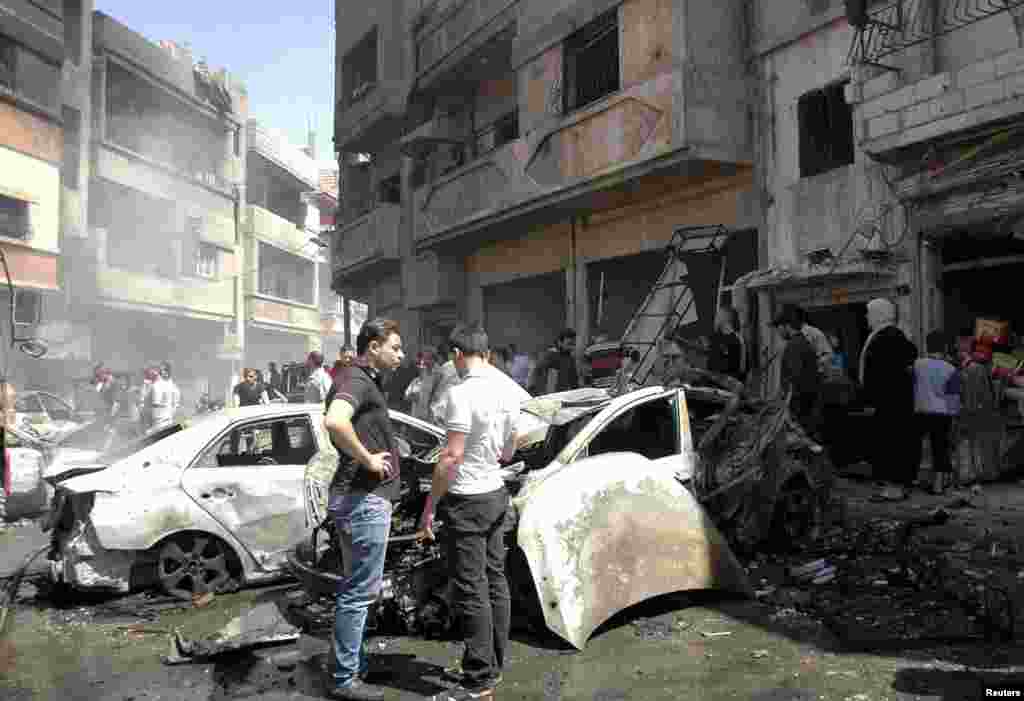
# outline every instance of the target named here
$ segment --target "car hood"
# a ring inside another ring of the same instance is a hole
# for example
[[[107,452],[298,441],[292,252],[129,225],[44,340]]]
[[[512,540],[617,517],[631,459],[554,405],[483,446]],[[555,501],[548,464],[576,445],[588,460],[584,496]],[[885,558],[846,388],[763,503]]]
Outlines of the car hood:
[[[79,475],[100,471],[109,467],[110,463],[103,460],[102,452],[98,450],[92,450],[72,448],[63,448],[58,450],[43,472],[43,478],[52,484]]]
[[[148,457],[140,458],[138,454],[106,466],[99,465],[72,467],[61,476],[47,477],[47,481],[73,493],[106,492],[116,493],[133,491],[154,492],[159,488],[180,482],[181,473],[184,467],[180,462],[167,458]],[[77,474],[71,474],[77,469],[84,471]]]

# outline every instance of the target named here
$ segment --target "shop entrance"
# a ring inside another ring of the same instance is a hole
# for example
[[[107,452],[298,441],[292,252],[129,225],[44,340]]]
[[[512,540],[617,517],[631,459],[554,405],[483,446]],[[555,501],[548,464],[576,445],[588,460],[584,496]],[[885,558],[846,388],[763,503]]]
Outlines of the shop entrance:
[[[948,333],[959,335],[973,335],[976,317],[1008,320],[1012,332],[1019,334],[1024,328],[1024,309],[1013,292],[1024,274],[1024,240],[1003,236],[998,238],[982,237],[978,234],[963,233],[945,238],[942,243],[942,265],[941,289],[944,301],[944,326]]]
[[[506,346],[513,343],[521,350],[528,353],[540,353],[555,341],[558,334],[566,325],[565,272],[559,271],[554,273],[526,278],[484,288],[484,304],[485,326],[493,347]]]
[[[839,347],[834,349],[844,354],[846,358],[847,371],[852,380],[856,378],[860,354],[870,332],[867,321],[867,303],[853,303],[851,304],[812,308],[807,310],[811,325],[817,327],[829,336],[835,334],[839,341]]]

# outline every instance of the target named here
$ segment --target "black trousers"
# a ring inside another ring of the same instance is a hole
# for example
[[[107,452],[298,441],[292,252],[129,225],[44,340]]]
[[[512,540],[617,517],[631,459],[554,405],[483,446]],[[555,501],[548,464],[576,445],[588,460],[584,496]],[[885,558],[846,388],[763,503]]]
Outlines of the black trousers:
[[[923,439],[929,439],[931,447],[933,470],[940,473],[952,473],[952,432],[953,416],[937,414],[917,414],[915,418],[918,426],[918,437],[915,444],[916,451],[915,455],[916,459],[915,464],[920,465],[922,454]]]
[[[920,465],[920,436],[912,408],[908,411],[887,408],[877,408],[874,418],[872,435],[863,437],[872,443],[872,472],[875,479],[899,484],[909,488],[914,486]]]
[[[454,611],[459,620],[465,643],[465,650],[462,662],[463,685],[469,688],[484,688],[499,675],[503,667],[510,629],[510,594],[505,572],[507,517],[509,509],[509,495],[505,487],[493,492],[472,496],[448,495],[445,500],[448,540],[448,560],[454,584]]]

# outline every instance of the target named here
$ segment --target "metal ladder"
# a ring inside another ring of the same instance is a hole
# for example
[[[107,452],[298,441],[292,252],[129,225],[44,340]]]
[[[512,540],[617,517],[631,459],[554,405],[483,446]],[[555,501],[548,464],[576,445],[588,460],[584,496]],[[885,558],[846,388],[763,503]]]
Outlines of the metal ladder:
[[[688,282],[688,272],[683,255],[706,254],[721,256],[722,275],[725,269],[724,247],[732,232],[723,225],[685,227],[675,230],[666,250],[667,260],[660,277],[630,321],[622,338],[622,347],[637,350],[641,357],[632,372],[631,382],[641,385],[646,383],[656,360],[658,346],[668,332],[680,326],[695,323],[698,319],[696,310],[694,293]],[[721,278],[720,274],[717,294],[721,293]]]

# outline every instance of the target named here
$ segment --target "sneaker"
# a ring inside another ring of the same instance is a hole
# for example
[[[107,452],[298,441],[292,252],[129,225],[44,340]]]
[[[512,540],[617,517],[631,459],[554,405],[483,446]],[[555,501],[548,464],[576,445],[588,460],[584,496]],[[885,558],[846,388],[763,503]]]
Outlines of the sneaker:
[[[476,689],[470,689],[460,685],[448,691],[436,695],[432,697],[432,701],[472,701],[480,699],[489,700],[495,698],[495,691],[493,686],[489,686]]]
[[[337,699],[343,701],[379,701],[385,698],[385,694],[383,690],[366,684],[357,678],[350,685],[343,687],[338,687],[328,692],[328,697],[332,699]]]
[[[463,674],[460,661],[444,669],[441,674],[442,680],[452,683],[460,683],[463,678]],[[490,682],[490,686],[496,686],[501,683],[503,677],[499,672]]]

